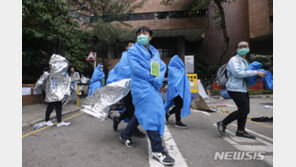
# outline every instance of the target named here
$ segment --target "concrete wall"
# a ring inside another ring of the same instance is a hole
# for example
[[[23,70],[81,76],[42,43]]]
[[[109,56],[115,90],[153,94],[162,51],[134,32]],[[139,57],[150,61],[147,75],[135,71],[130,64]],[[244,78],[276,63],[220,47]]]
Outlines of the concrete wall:
[[[134,13],[138,13],[153,12],[168,11],[172,11],[181,10],[183,5],[191,1],[189,0],[175,0],[168,6],[164,6],[160,4],[162,0],[146,0],[146,2],[144,4],[143,8],[139,8],[134,11]],[[139,3],[142,0],[138,0]]]
[[[249,22],[250,34],[250,38],[254,38],[270,34],[273,30],[272,29],[272,23],[270,23],[269,18],[270,14],[271,16],[273,11],[272,6],[272,4],[271,6],[269,0],[248,0],[249,8]]]
[[[248,0],[238,0],[233,3],[224,3],[223,5],[225,13],[226,25],[228,35],[230,39],[230,45],[229,50],[224,58],[221,62],[226,62],[235,54],[236,50],[236,44],[241,40],[245,39],[249,39],[249,32],[248,9]],[[215,64],[217,61],[217,57],[223,46],[223,38],[222,34],[216,27],[216,21],[213,17],[215,12],[215,5],[211,4],[209,7],[209,27],[205,34],[205,38],[202,45],[202,55],[208,59],[211,64]]]

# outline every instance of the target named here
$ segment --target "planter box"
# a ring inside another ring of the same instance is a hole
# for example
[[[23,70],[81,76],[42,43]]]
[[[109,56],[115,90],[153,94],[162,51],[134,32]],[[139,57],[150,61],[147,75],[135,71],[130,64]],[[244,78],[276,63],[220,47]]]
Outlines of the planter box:
[[[34,104],[38,103],[42,103],[44,100],[44,96],[43,98],[42,92],[38,91],[34,91],[33,89],[35,86],[35,84],[22,84],[22,106]]]

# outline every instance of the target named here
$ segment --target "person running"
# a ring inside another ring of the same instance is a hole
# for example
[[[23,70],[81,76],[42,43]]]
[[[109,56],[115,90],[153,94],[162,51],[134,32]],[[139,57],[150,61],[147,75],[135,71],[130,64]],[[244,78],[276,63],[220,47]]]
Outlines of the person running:
[[[96,68],[94,71],[90,81],[89,92],[88,96],[89,96],[96,90],[103,86],[104,84],[105,75],[103,71],[103,65],[101,62]]]
[[[136,42],[133,41],[128,41],[125,46],[125,50],[122,54],[121,58],[117,65],[110,71],[107,81],[107,84],[125,79],[131,78],[131,74],[127,59],[128,53],[129,48]],[[113,117],[113,127],[114,131],[117,131],[119,123],[123,120],[128,119],[130,120],[132,118],[134,114],[135,108],[132,102],[132,97],[131,90],[123,99],[125,107],[125,111],[118,117]],[[137,128],[134,134],[137,137],[144,138],[147,136]]]
[[[246,120],[250,110],[250,106],[249,95],[247,89],[246,78],[258,75],[259,77],[263,77],[267,74],[261,71],[247,70],[248,66],[248,63],[246,59],[246,56],[250,49],[248,41],[240,41],[237,45],[237,54],[230,59],[227,65],[227,77],[228,79],[226,85],[226,89],[228,93],[235,103],[238,109],[230,114],[225,118],[221,121],[217,122],[218,132],[223,136],[225,136],[225,130],[227,125],[236,120],[237,120],[237,129],[236,136],[254,139],[257,137],[251,135],[245,131]]]
[[[125,130],[121,132],[120,140],[126,147],[133,147],[136,145],[132,142],[131,137],[139,123],[147,133],[148,136],[151,143],[152,156],[161,163],[167,165],[173,165],[175,161],[164,149],[161,138],[164,134],[165,122],[165,111],[162,99],[159,91],[162,86],[166,69],[166,65],[160,58],[159,51],[148,43],[152,39],[153,31],[149,27],[143,26],[136,31],[137,42],[128,49],[128,62],[131,72],[131,92],[133,99],[133,103],[135,107],[135,111],[134,115],[130,120]]]
[[[168,71],[168,82],[167,95],[165,103],[166,119],[168,123],[169,121],[169,116],[173,114],[175,114],[176,121],[175,126],[179,128],[187,128],[187,125],[183,124],[181,121],[181,117],[185,117],[189,115],[190,113],[191,96],[189,80],[185,70],[185,66],[183,62],[179,57],[180,56],[176,55],[170,60],[170,62],[168,66],[169,70]],[[172,105],[175,105],[173,109],[169,110]]]

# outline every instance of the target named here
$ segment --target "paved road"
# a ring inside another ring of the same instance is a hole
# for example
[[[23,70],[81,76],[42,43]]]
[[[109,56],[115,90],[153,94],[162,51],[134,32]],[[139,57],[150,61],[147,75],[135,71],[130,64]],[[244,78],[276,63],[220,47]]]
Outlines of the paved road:
[[[132,138],[137,146],[133,149],[129,149],[123,146],[119,141],[119,134],[127,124],[121,123],[119,127],[119,132],[112,131],[112,120],[101,121],[91,116],[79,111],[64,118],[65,120],[73,122],[71,126],[58,128],[54,127],[43,128],[38,131],[29,130],[23,131],[23,167],[38,167],[42,166],[51,167],[70,167],[77,166],[90,167],[94,166],[109,167],[115,167],[124,166],[135,167],[162,166],[149,157],[149,149],[147,139]],[[242,139],[233,135],[236,131],[235,122],[227,127],[228,131],[227,136],[223,138],[219,135],[216,127],[214,124],[225,117],[227,112],[236,110],[234,104],[231,100],[208,100],[209,105],[213,106],[224,104],[228,106],[223,108],[225,112],[208,113],[192,109],[192,114],[187,118],[182,121],[190,127],[187,129],[179,129],[174,126],[174,116],[170,117],[171,122],[166,125],[167,129],[164,138],[164,144],[169,153],[175,157],[178,164],[174,166],[221,166],[233,167],[240,166],[268,166],[272,165],[272,158],[273,152],[272,147],[273,139],[273,134],[272,123],[255,123],[248,120],[246,128],[257,136],[257,140]],[[251,110],[250,117],[267,116],[272,116],[272,109],[263,107],[267,105],[272,105],[272,99],[251,99]],[[248,151],[252,153],[264,154],[264,160],[226,160],[214,159],[216,152],[220,155],[226,152],[230,154],[244,154]]]

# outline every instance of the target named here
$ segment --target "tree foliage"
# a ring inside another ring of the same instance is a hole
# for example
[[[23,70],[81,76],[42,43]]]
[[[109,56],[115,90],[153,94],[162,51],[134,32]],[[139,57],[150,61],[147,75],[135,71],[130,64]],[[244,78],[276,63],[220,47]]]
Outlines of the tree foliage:
[[[78,21],[74,21],[69,13],[69,9],[65,3],[60,0],[52,0],[48,1],[40,0],[25,0],[22,5],[22,41],[23,45],[22,49],[23,67],[23,76],[28,80],[23,82],[33,82],[42,72],[42,68],[48,66],[49,57],[53,54],[59,54],[66,57],[70,62],[79,71],[81,72],[84,67],[85,69],[84,60],[91,48],[89,40],[91,37],[90,33],[79,30]]]
[[[136,30],[135,29],[131,29],[127,30],[115,25],[112,25],[103,21],[100,19],[96,24],[92,32],[95,38],[93,45],[96,51],[100,53],[100,57],[105,58],[107,57],[107,54],[108,50],[124,49],[124,45],[126,41],[131,40],[135,40],[135,34]]]
[[[117,21],[123,24],[126,24],[123,22],[136,8],[141,8],[146,0],[140,0],[142,1],[136,0],[68,0],[67,3],[71,8],[73,10],[80,12],[85,12],[92,16],[93,16],[98,19],[100,18],[104,22],[108,22]]]
[[[113,50],[117,49],[122,48],[123,44],[127,41],[135,38],[135,29],[132,29],[130,25],[125,22],[129,15],[137,8],[141,8],[146,0],[85,0],[68,0],[67,3],[74,12],[78,13],[82,13],[94,18],[94,22],[85,23],[89,27],[93,28],[92,34],[95,39],[93,42],[93,46],[95,50],[99,53],[99,57],[103,59],[107,57],[108,50]],[[124,25],[130,27],[129,29],[123,28]]]

